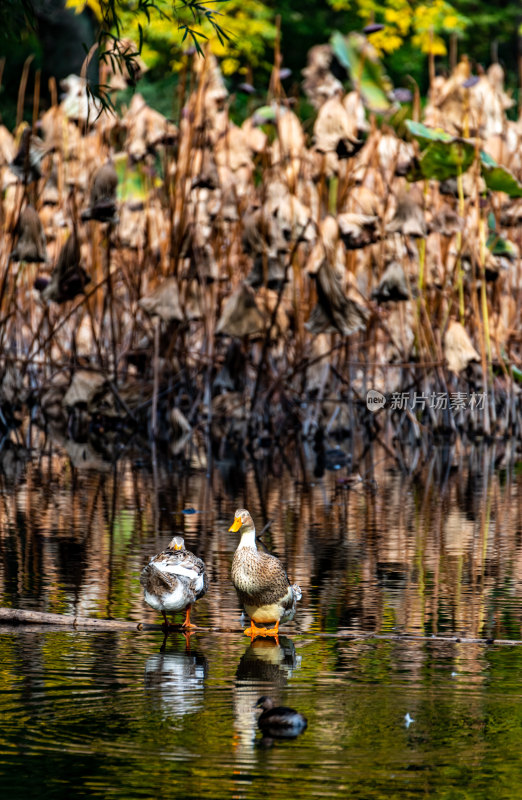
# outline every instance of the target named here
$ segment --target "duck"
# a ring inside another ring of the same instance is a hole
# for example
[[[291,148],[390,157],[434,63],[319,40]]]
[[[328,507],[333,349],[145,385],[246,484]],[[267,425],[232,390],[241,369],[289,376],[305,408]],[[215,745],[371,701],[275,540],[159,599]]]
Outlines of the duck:
[[[185,609],[185,618],[181,626],[184,630],[197,627],[190,622],[191,607],[199,599],[204,596],[208,588],[208,580],[204,561],[185,549],[183,536],[176,535],[171,540],[166,549],[152,558],[142,571],[140,577],[140,582],[144,589],[144,599],[146,603],[163,615],[165,628],[169,627],[167,612],[173,613]]]
[[[273,700],[269,697],[263,696],[256,703],[255,708],[261,708],[262,712],[258,719],[258,725],[264,735],[273,738],[295,738],[305,730],[307,726],[307,718],[294,709],[284,706],[275,706]]]
[[[249,512],[245,509],[238,509],[235,513],[234,520],[228,531],[240,533],[241,537],[233,558],[231,570],[231,578],[246,613],[250,619],[250,626],[243,632],[253,638],[257,636],[278,636],[279,625],[294,618],[296,607],[296,603],[303,596],[300,587],[296,584],[291,585],[286,572],[280,560],[271,554],[257,551],[255,525]],[[273,628],[257,627],[257,623],[264,625],[271,623]]]

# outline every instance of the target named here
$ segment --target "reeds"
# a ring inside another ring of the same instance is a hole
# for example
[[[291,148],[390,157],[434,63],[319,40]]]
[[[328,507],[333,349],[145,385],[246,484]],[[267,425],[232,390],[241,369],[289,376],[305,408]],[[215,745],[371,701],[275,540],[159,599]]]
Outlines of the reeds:
[[[404,178],[404,158],[413,160],[414,148],[372,121],[366,133],[345,110],[339,136],[322,121],[320,147],[312,137],[284,138],[302,126],[275,79],[261,125],[250,119],[241,128],[230,122],[230,100],[214,58],[186,64],[178,92],[183,108],[177,130],[145,107],[119,119],[101,114],[96,122],[73,123],[56,104],[41,117],[45,150],[41,178],[21,186],[9,169],[8,136],[3,158],[4,192],[0,208],[5,235],[0,246],[1,425],[26,430],[29,420],[82,434],[133,430],[176,451],[182,430],[205,430],[219,447],[307,435],[342,439],[357,432],[369,440],[380,439],[401,458],[401,447],[414,444],[424,450],[438,439],[520,436],[522,419],[516,379],[521,362],[519,329],[519,233],[516,203],[493,191],[486,198],[477,168],[458,175],[456,197],[443,195],[437,181],[426,182],[419,199]],[[127,155],[121,156],[119,221],[81,221],[94,168],[131,147],[143,154],[138,165]],[[91,281],[49,304],[34,288],[37,277],[52,271],[65,240],[78,232],[82,268]],[[46,231],[49,262],[43,268],[10,259],[16,243],[16,225],[27,202],[28,185]],[[253,296],[258,321],[252,329],[223,323],[222,314],[227,300],[244,284],[252,288],[237,297]],[[92,386],[68,405],[66,392],[78,370],[93,376]],[[486,245],[492,218],[497,236],[513,245],[509,263]],[[448,231],[436,221],[447,212],[456,213],[457,227]],[[513,147],[504,162],[518,176],[522,167]],[[382,394],[382,406],[372,409],[366,401],[370,389]],[[362,102],[357,92],[337,103],[342,110]],[[52,204],[44,194],[51,183],[60,189]],[[26,63],[20,91],[21,109],[30,67]],[[14,407],[9,399],[13,373],[18,385]],[[34,115],[39,107],[39,83],[35,80]],[[460,339],[447,334],[458,318]],[[378,288],[386,271],[388,297]],[[331,215],[339,225],[324,225]]]

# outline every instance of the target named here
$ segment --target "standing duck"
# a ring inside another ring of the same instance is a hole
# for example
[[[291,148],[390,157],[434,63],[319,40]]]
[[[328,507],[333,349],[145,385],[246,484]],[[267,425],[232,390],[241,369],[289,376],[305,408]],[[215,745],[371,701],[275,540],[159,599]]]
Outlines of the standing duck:
[[[152,558],[149,563],[142,571],[140,577],[140,582],[144,589],[144,598],[146,603],[156,610],[162,613],[167,629],[169,625],[166,612],[186,611],[185,621],[181,624],[183,628],[192,628],[197,626],[190,623],[190,616],[191,606],[207,592],[208,584],[204,562],[189,551],[185,549],[183,536],[174,536],[165,550]]]
[[[302,595],[300,587],[296,584],[291,585],[280,560],[270,554],[257,551],[255,528],[251,515],[246,509],[240,509],[235,512],[234,521],[228,531],[240,532],[241,538],[233,558],[231,573],[232,581],[238,593],[239,599],[251,621],[250,627],[245,630],[245,634],[252,637],[261,636],[278,635],[279,624],[292,620],[295,614],[296,601],[300,600]],[[256,627],[256,623],[273,624],[272,628]]]

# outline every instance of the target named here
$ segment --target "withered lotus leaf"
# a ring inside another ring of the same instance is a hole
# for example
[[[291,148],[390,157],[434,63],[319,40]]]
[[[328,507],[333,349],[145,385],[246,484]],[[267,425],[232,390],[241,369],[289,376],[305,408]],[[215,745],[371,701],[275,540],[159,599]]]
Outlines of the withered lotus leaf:
[[[243,337],[261,332],[264,328],[265,320],[256,303],[255,292],[243,282],[239,287],[226,301],[216,328],[216,333],[239,337]]]
[[[427,234],[427,226],[423,210],[411,193],[404,193],[399,196],[394,217],[386,227],[387,233],[399,233],[419,238],[424,238]]]
[[[139,306],[151,316],[157,316],[165,322],[183,321],[184,317],[181,307],[178,284],[177,278],[172,277],[166,279],[153,291],[139,300]]]
[[[378,217],[369,215],[346,212],[338,215],[337,220],[339,227],[341,237],[347,249],[357,249],[365,247],[379,239],[379,232],[377,228],[378,222]]]
[[[405,301],[409,300],[411,294],[403,267],[400,263],[393,261],[387,267],[377,287],[372,293],[372,298],[379,302],[394,301]]]
[[[82,404],[88,407],[102,390],[105,384],[105,380],[104,376],[97,372],[82,369],[75,372],[70,385],[63,398],[63,406],[70,408]]]
[[[474,347],[466,330],[461,323],[455,320],[450,320],[443,342],[444,354],[449,369],[455,373],[459,373],[468,367],[471,361],[480,361],[480,356]]]
[[[305,327],[314,334],[332,332],[339,332],[344,336],[348,336],[358,330],[366,327],[368,313],[365,308],[344,294],[339,277],[332,266],[325,260],[315,275],[318,301],[311,313]]]

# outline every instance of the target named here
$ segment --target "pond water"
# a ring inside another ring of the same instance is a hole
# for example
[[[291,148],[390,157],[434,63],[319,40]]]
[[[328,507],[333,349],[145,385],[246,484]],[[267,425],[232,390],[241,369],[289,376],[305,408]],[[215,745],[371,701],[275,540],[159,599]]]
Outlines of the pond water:
[[[148,466],[122,460],[112,467],[86,451],[75,458],[50,445],[38,459],[25,460],[14,450],[3,460],[0,487],[0,605],[20,608],[149,622],[162,621],[142,600],[139,570],[176,532],[184,534],[187,547],[205,559],[212,587],[191,615],[199,626],[229,628],[225,632],[197,631],[188,642],[177,631],[164,638],[160,630],[96,632],[29,626],[0,627],[0,784],[3,796],[11,798],[317,798],[518,798],[522,779],[522,691],[520,683],[522,647],[495,641],[521,639],[522,561],[521,475],[503,452],[491,448],[433,451],[425,463],[401,458],[402,470],[383,449],[353,454],[330,448],[326,461],[307,449],[252,462],[247,456],[212,462],[205,447],[195,448],[178,464]],[[238,536],[228,532],[236,506],[250,509],[268,547],[281,558],[304,592],[294,622],[284,627],[280,640],[249,639],[240,633],[241,613],[228,573]],[[295,740],[268,740],[260,735],[254,705],[261,694],[297,709],[308,718],[308,729]],[[485,639],[489,642],[441,641],[443,634]]]

